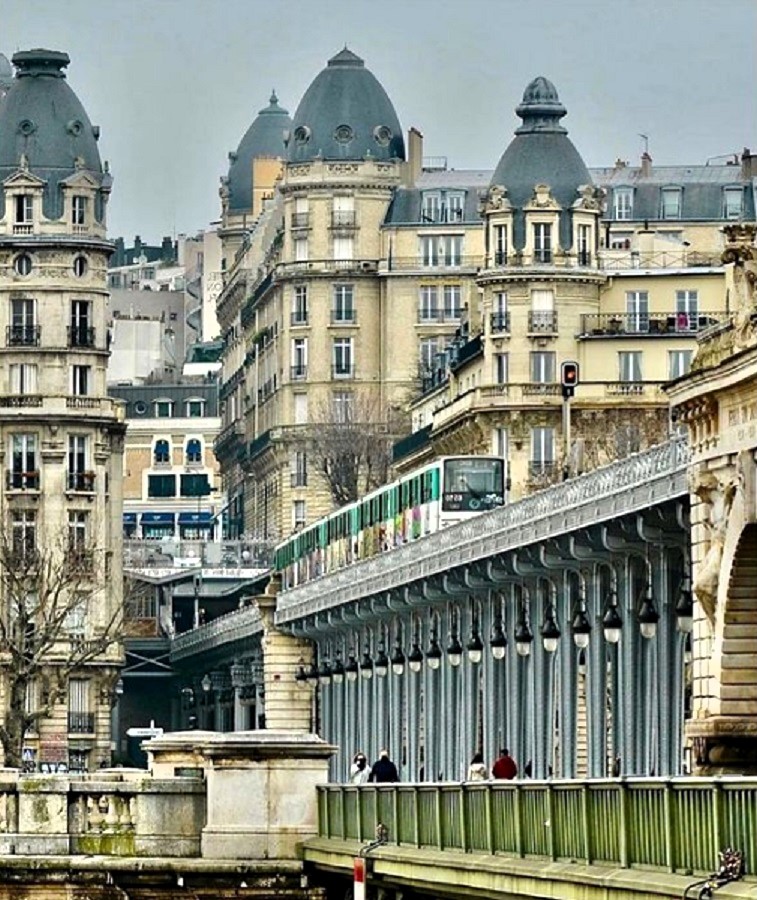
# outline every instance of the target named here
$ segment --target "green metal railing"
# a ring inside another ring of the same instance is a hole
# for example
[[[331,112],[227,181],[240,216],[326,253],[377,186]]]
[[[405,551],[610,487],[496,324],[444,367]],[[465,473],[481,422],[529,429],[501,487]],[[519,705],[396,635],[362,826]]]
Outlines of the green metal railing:
[[[630,779],[571,781],[524,781],[453,784],[377,785],[326,785],[318,788],[319,837],[365,842],[373,839],[379,822],[388,827],[389,843],[424,849],[499,854],[625,867],[647,867],[687,874],[707,873],[716,865],[718,852],[728,845],[744,851],[747,871],[754,871],[757,848],[757,778],[726,778]]]

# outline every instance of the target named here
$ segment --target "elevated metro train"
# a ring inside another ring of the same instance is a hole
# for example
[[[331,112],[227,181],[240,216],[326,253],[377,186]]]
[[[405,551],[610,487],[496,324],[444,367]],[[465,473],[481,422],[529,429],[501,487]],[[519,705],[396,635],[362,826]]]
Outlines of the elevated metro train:
[[[283,590],[291,589],[362,559],[366,559],[423,537],[447,526],[502,505],[505,497],[505,466],[502,457],[478,456],[450,456],[440,458],[384,486],[324,517],[283,541],[276,549],[274,567],[281,574]]]

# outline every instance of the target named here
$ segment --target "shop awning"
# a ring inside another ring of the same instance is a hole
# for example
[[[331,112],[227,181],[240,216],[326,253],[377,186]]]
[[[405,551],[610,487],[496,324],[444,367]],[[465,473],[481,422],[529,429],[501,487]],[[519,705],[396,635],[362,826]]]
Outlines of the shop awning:
[[[174,525],[175,517],[174,513],[170,512],[147,512],[141,514],[141,525],[161,525],[172,526]]]
[[[123,525],[132,525],[136,526],[137,522],[137,514],[132,512],[123,512]]]
[[[212,525],[212,514],[209,512],[180,512],[178,518],[178,524],[181,526],[189,526],[210,528]]]

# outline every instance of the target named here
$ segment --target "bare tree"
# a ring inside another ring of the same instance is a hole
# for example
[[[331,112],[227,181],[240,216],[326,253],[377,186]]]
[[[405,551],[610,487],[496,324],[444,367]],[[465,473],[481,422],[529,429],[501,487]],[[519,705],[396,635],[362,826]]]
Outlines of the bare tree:
[[[318,407],[312,427],[308,430],[307,451],[309,461],[321,474],[337,507],[350,503],[388,481],[391,463],[393,443],[408,431],[402,415],[393,409],[389,415],[383,415],[380,403],[368,392],[351,392]]]
[[[95,669],[102,680],[115,681],[121,660],[120,641],[123,609],[107,609],[111,602],[103,551],[70,545],[68,539],[54,542],[52,547],[38,548],[35,540],[18,540],[18,534],[0,535],[0,588],[3,604],[0,616],[0,677],[4,683],[5,705],[0,723],[0,737],[7,766],[21,767],[25,735],[38,729],[38,723],[52,715],[55,705],[67,696],[69,677]]]

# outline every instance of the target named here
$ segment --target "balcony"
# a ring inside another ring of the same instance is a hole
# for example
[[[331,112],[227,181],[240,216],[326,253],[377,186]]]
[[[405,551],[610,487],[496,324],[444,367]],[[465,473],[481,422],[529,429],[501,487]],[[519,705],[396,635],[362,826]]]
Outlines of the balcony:
[[[302,364],[298,365],[293,365],[290,370],[290,377],[292,381],[301,381],[307,379],[307,366]]]
[[[587,314],[582,316],[580,337],[587,338],[591,337],[668,336],[694,335],[705,328],[729,321],[729,314],[722,312],[681,312],[670,311],[658,313],[646,312]]]
[[[528,331],[529,335],[557,335],[558,321],[557,312],[553,310],[541,310],[539,311],[530,311],[528,315]]]
[[[468,270],[475,271],[482,265],[482,258],[478,256],[440,255],[435,256],[397,257],[390,257],[386,263],[386,271],[417,271],[427,273],[434,270]]]
[[[331,227],[334,229],[352,229],[356,227],[356,216],[355,211],[341,211],[333,210],[331,218]]]
[[[11,325],[6,327],[6,346],[40,346],[41,327],[38,325]]]
[[[43,407],[43,399],[42,395],[32,394],[17,394],[11,395],[0,396],[0,408],[38,408]]]
[[[459,324],[460,321],[461,311],[459,307],[451,307],[442,309],[434,307],[427,307],[418,309],[418,323],[434,324],[449,323]]]
[[[554,481],[558,473],[558,464],[553,461],[532,461],[529,462],[529,477],[534,480],[548,482]]]
[[[331,310],[331,325],[356,325],[356,309],[351,309]]]
[[[643,382],[629,381],[610,383],[606,385],[606,391],[608,396],[642,396],[645,392],[645,386]]]
[[[510,333],[510,313],[506,311],[504,312],[495,312],[490,315],[490,328],[492,334]]]
[[[342,274],[369,274],[376,273],[378,269],[378,260],[362,259],[317,259],[313,260],[304,260],[281,263],[276,266],[276,279],[290,277],[301,277],[310,273],[319,274],[337,273]]]
[[[33,229],[34,227],[32,223],[14,223],[13,228],[13,235],[29,235],[33,234]]]
[[[291,217],[291,229],[305,229],[309,227],[309,212],[294,212]]]
[[[20,471],[10,471],[6,472],[6,486],[7,490],[20,491],[39,491],[40,485],[40,472],[37,470],[24,472]]]
[[[71,348],[78,348],[82,347],[91,348],[95,346],[95,328],[84,325],[75,325],[67,327],[68,345]]]
[[[335,364],[332,367],[332,378],[342,380],[355,378],[356,367],[351,365]]]
[[[716,251],[708,252],[691,251],[687,248],[681,247],[680,249],[651,252],[645,252],[625,248],[605,250],[601,252],[600,265],[606,271],[618,272],[638,270],[647,270],[693,268],[722,268],[721,252]]]
[[[72,571],[75,571],[81,574],[94,573],[94,552],[90,549],[86,549],[79,547],[73,547],[69,549],[68,560],[69,565]]]
[[[89,471],[82,472],[67,472],[67,490],[75,492],[91,493],[95,491],[96,473]]]
[[[290,314],[290,323],[292,327],[304,326],[308,326],[308,314],[306,310],[304,311],[295,311]]]
[[[95,714],[88,712],[68,712],[68,734],[90,734],[94,735],[95,731]]]
[[[523,384],[521,388],[523,397],[546,396],[561,396],[562,392],[561,384],[554,382],[546,382],[542,383],[533,383]]]
[[[290,473],[290,486],[294,488],[302,487],[306,487],[308,482],[307,477],[307,472],[303,470],[297,470]]]
[[[241,445],[244,432],[244,428],[243,424],[240,420],[236,420],[221,430],[213,445],[215,455],[220,458],[236,454]]]

